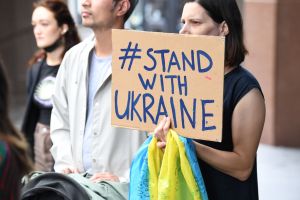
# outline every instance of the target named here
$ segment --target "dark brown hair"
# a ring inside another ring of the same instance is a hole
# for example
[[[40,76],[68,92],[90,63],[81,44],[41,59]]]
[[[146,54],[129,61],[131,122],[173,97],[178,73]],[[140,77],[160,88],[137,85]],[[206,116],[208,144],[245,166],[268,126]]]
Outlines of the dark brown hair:
[[[23,135],[18,132],[14,127],[11,122],[9,118],[9,97],[8,99],[9,90],[7,77],[4,68],[3,63],[0,59],[0,140],[7,142],[10,148],[11,148],[15,158],[16,158],[18,165],[19,170],[20,168],[21,175],[23,175],[31,171],[33,166],[32,161],[29,155],[29,152],[28,145]]]
[[[47,9],[54,14],[54,18],[55,18],[57,22],[59,27],[60,27],[64,24],[68,25],[68,30],[64,35],[64,51],[62,55],[61,54],[61,58],[63,58],[64,54],[73,46],[80,42],[80,39],[73,19],[67,6],[65,2],[61,0],[40,0],[34,3],[33,4],[33,9],[35,9],[39,7],[43,7]],[[29,61],[30,66],[35,63],[40,59],[44,59],[46,54],[44,50],[38,50],[32,57]]]
[[[220,24],[224,21],[228,24],[229,34],[225,38],[225,66],[237,66],[245,60],[245,56],[248,52],[244,44],[244,40],[243,27],[242,17],[240,11],[236,2],[236,0],[185,0],[185,3],[191,2],[195,2],[202,6],[206,10],[208,14],[215,22]]]

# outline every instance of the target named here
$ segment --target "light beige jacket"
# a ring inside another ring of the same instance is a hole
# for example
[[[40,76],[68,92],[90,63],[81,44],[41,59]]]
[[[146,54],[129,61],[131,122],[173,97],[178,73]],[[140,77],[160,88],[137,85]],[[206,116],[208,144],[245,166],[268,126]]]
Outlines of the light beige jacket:
[[[54,170],[60,172],[67,167],[77,168],[80,172],[84,172],[83,163],[83,139],[86,119],[87,101],[87,80],[88,74],[89,56],[94,47],[94,38],[88,38],[67,52],[60,67],[56,80],[56,84],[53,99],[53,108],[51,118],[51,137],[53,144],[51,151],[55,161]],[[111,71],[95,95],[93,109],[93,125],[92,127],[94,139],[92,143],[92,170],[94,173],[99,172],[109,172],[128,180],[131,162],[135,154],[140,146],[146,138],[146,133],[128,129],[112,127],[111,124]]]

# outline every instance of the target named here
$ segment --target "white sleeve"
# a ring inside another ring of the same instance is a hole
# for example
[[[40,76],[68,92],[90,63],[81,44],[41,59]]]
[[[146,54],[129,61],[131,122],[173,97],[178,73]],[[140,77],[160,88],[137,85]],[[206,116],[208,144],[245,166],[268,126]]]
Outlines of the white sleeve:
[[[52,97],[53,108],[52,110],[50,128],[50,135],[53,145],[50,150],[55,161],[54,168],[55,172],[62,172],[63,169],[68,168],[73,168],[73,159],[71,149],[71,142],[69,120],[69,114],[68,110],[69,110],[67,93],[68,75],[67,71],[68,65],[68,51],[61,64],[57,74],[54,93]]]

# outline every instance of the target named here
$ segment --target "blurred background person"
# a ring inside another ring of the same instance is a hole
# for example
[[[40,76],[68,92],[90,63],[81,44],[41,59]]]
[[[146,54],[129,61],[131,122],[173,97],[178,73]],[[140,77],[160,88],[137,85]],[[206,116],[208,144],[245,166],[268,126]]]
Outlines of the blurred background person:
[[[22,134],[16,131],[9,118],[8,103],[9,102],[8,98],[9,90],[8,83],[4,69],[3,64],[0,59],[0,199],[3,200],[9,199],[10,200],[14,200],[19,198],[21,179],[21,177],[32,170],[33,165],[31,159],[29,155],[28,146],[25,139]]]
[[[30,68],[27,76],[27,94],[28,94],[26,110],[22,126],[22,130],[31,146],[32,153],[35,163],[36,170],[43,171],[53,171],[53,166],[54,162],[51,154],[49,150],[52,145],[50,137],[50,118],[52,107],[51,97],[53,92],[55,80],[61,62],[66,51],[76,44],[80,42],[79,36],[75,26],[75,24],[66,4],[60,0],[39,0],[33,4],[32,22],[33,31],[36,41],[37,47],[41,49],[35,53],[29,61]]]

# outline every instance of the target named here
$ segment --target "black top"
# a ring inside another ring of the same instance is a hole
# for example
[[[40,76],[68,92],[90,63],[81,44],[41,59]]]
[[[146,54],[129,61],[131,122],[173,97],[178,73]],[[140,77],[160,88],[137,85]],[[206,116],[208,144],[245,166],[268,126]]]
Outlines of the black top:
[[[42,68],[45,62],[45,60],[40,60],[36,63],[28,70],[27,75],[27,82],[26,86],[27,90],[27,100],[24,118],[22,124],[21,129],[25,136],[30,146],[32,157],[33,159],[34,157],[34,149],[33,151],[34,143],[34,139],[33,135],[36,127],[37,122],[39,121],[40,111],[40,110],[36,103],[34,103],[34,95],[36,88],[37,85],[40,79]],[[58,70],[58,66],[54,68]]]
[[[240,100],[244,96],[251,90],[255,88],[259,89],[262,92],[259,84],[255,78],[252,74],[242,67],[237,67],[224,76],[224,91],[223,114],[223,130],[222,141],[221,143],[215,142],[196,140],[201,143],[219,150],[228,151],[233,151],[232,130],[231,124],[232,122],[232,115],[235,107]],[[250,177],[245,181],[241,181],[231,176],[225,174],[217,170],[201,160],[199,160],[199,164],[202,172],[209,199],[212,200],[257,200],[258,198],[257,169],[256,164],[256,158]]]
[[[43,173],[35,177],[31,176],[29,182],[23,186],[21,193],[21,200],[30,200],[34,199],[35,200],[39,199],[48,200],[63,200],[67,199],[76,200],[86,200],[91,199],[85,188],[81,186],[81,184],[71,177],[67,175],[59,173],[53,172],[49,172],[47,173]]]
[[[38,81],[35,87],[33,96],[33,100],[35,104],[39,110],[39,115],[38,122],[49,126],[50,124],[50,119],[52,107],[52,104],[51,97],[54,91],[55,78],[57,74],[59,67],[59,65],[53,66],[49,66],[45,61],[41,66],[39,77],[38,76]]]

